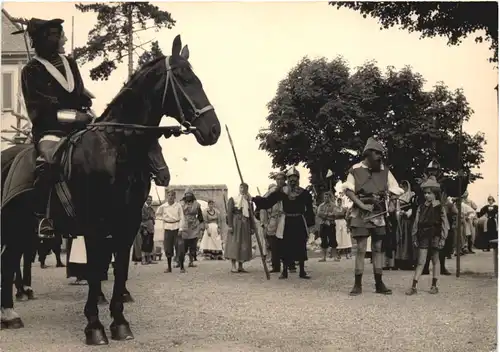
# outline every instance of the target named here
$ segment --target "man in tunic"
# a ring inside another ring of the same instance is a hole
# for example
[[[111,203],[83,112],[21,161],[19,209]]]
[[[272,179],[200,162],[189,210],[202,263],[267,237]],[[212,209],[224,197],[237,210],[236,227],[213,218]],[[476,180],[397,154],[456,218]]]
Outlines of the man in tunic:
[[[243,263],[252,260],[252,244],[251,235],[255,232],[254,221],[251,216],[250,202],[251,198],[248,192],[248,185],[245,183],[241,183],[238,196],[229,198],[227,206],[228,216],[228,231],[225,249],[225,258],[231,260],[231,273],[244,273],[248,272],[243,268]],[[238,267],[235,266],[238,262]]]
[[[182,261],[179,261],[179,267],[181,263],[183,266],[179,268],[181,273],[185,273],[184,264],[184,243],[180,233],[180,227],[184,221],[184,213],[181,204],[175,201],[176,194],[174,190],[169,190],[167,194],[167,202],[158,208],[157,217],[163,221],[164,227],[164,249],[167,260],[167,266],[165,273],[172,273],[172,259],[174,256],[174,248],[179,258],[182,257]],[[182,255],[178,254],[182,251]]]
[[[441,275],[452,275],[446,268],[445,265],[446,258],[451,258],[452,253],[453,253],[454,241],[462,239],[457,237],[457,225],[458,207],[452,202],[448,201],[448,197],[456,198],[462,195],[467,189],[469,181],[469,176],[461,176],[461,190],[459,190],[459,179],[454,177],[454,179],[443,176],[440,164],[436,160],[432,160],[427,167],[426,172],[420,182],[424,182],[431,176],[435,177],[441,188],[440,202],[444,204],[450,228],[450,232],[446,239],[444,247],[440,252],[439,257],[441,271],[440,271]],[[430,257],[428,257],[423,270],[422,275],[429,275],[429,269]],[[420,204],[424,202],[424,197],[421,191],[417,195],[417,202]]]
[[[289,266],[292,262],[299,261],[299,277],[303,279],[311,279],[305,270],[305,261],[308,259],[307,254],[307,244],[309,228],[315,225],[315,215],[313,209],[312,197],[310,193],[299,186],[299,180],[300,174],[293,166],[287,173],[288,185],[277,189],[266,197],[256,197],[252,199],[258,209],[269,209],[279,202],[282,202],[285,216],[283,239],[277,239],[281,258],[283,262],[283,270],[280,279],[287,279]]]
[[[142,220],[139,231],[142,237],[142,246],[141,250],[142,254],[142,264],[157,264],[157,262],[153,260],[154,234],[155,218],[155,214],[154,210],[151,205],[152,203],[152,197],[148,196],[142,210]]]
[[[261,217],[261,224],[265,236],[269,244],[271,257],[272,272],[277,273],[281,272],[281,262],[277,240],[279,239],[283,239],[283,235],[285,215],[283,211],[283,207],[282,202],[277,202],[272,208],[267,210],[263,209],[260,211]],[[286,183],[286,177],[284,173],[278,173],[276,176],[276,184],[271,184],[268,189],[268,192],[263,196],[266,197],[278,188],[282,188]]]
[[[336,259],[337,259],[337,245],[338,245],[336,237],[335,219],[333,198],[333,194],[330,192],[325,192],[323,196],[323,202],[319,206],[317,210],[317,216],[320,220],[319,231],[321,242],[322,258],[318,261],[322,262],[326,262],[328,247],[331,251],[330,255]]]
[[[201,231],[204,227],[204,220],[201,208],[201,206],[196,199],[192,190],[191,189],[187,189],[184,194],[181,204],[183,209],[184,219],[180,232],[184,241],[184,249],[185,253],[188,253],[189,261],[188,267],[197,267],[194,263],[197,251],[198,238]],[[183,266],[184,258],[179,258],[179,265]]]
[[[382,280],[384,257],[382,249],[382,241],[386,233],[386,220],[384,215],[377,215],[386,211],[387,195],[397,196],[401,195],[403,191],[388,168],[383,163],[384,148],[380,142],[370,136],[363,151],[363,160],[351,167],[346,180],[342,187],[345,194],[354,204],[350,213],[350,223],[352,235],[357,244],[357,251],[355,263],[355,284],[349,295],[355,296],[362,294],[362,277],[364,270],[364,261],[368,238],[371,237],[372,247],[372,261],[375,280],[376,293],[385,294],[392,294],[391,290],[386,287]]]

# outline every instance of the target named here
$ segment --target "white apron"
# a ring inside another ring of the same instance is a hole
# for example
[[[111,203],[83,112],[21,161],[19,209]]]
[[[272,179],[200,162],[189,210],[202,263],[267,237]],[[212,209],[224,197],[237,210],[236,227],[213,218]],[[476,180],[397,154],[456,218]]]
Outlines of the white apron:
[[[200,243],[200,249],[201,251],[205,250],[210,251],[222,251],[222,239],[218,232],[218,227],[217,223],[208,223],[208,230],[205,230],[202,239]]]
[[[87,262],[87,255],[85,243],[84,236],[77,236],[77,237],[73,239],[71,249],[69,256],[69,263],[80,264],[86,264]],[[112,255],[112,262],[115,262],[114,252]]]

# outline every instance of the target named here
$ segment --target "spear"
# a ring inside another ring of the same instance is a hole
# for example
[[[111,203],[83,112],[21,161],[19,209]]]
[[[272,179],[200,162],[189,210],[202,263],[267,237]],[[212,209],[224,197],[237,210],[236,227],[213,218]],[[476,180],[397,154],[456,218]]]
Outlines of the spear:
[[[257,233],[258,229],[258,226],[255,219],[253,212],[253,204],[250,203],[249,206],[250,218],[252,219],[254,227],[255,235],[257,242],[262,262],[263,267],[266,275],[267,280],[270,280],[270,274],[267,265],[265,256],[263,252],[263,247],[260,238],[259,234]],[[244,183],[242,174],[240,168],[236,153],[232,139],[227,125],[225,125],[228,137],[233,153],[237,169],[239,174],[240,180],[242,184]]]

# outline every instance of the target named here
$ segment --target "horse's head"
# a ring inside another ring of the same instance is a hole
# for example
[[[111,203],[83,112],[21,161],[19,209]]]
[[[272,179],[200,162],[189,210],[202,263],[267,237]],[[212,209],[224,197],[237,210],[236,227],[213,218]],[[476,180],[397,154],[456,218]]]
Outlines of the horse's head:
[[[180,35],[174,38],[172,49],[172,55],[168,57],[164,60],[166,72],[166,79],[162,99],[162,106],[164,115],[172,116],[181,124],[186,127],[192,126],[196,127],[194,134],[199,144],[206,146],[215,144],[217,142],[221,132],[220,124],[214,109],[211,104],[204,90],[201,82],[193,71],[189,61],[189,50],[187,46],[182,47]]]
[[[158,126],[162,117],[166,115],[173,117],[182,125],[187,128],[191,126],[195,127],[194,134],[199,144],[206,146],[215,144],[218,140],[221,130],[218,118],[203,89],[202,83],[194,73],[188,61],[189,53],[187,46],[182,47],[180,36],[179,35],[173,40],[172,55],[159,57],[145,64],[132,76],[119,93],[108,106],[97,122],[108,122],[154,126]]]

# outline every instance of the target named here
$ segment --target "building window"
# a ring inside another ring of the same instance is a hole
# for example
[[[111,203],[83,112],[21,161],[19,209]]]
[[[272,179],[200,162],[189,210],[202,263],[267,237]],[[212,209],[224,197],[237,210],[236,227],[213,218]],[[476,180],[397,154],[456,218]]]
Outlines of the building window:
[[[13,110],[13,103],[14,105],[13,98],[13,73],[11,72],[6,72],[2,73],[2,111],[7,110]]]

